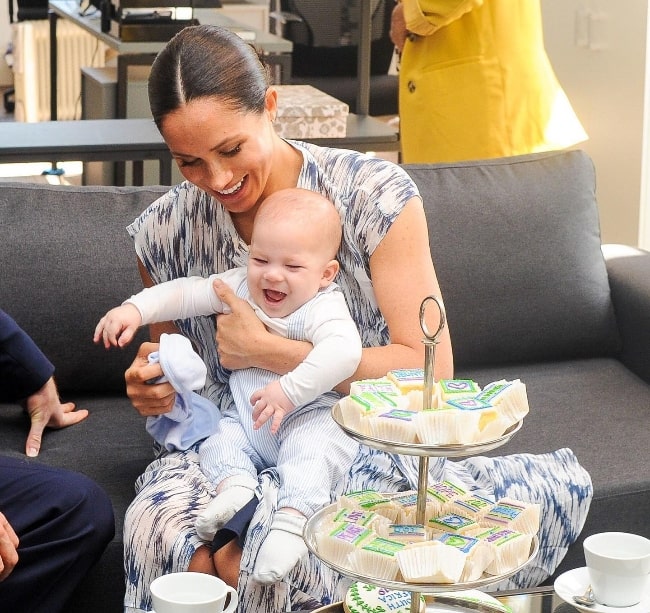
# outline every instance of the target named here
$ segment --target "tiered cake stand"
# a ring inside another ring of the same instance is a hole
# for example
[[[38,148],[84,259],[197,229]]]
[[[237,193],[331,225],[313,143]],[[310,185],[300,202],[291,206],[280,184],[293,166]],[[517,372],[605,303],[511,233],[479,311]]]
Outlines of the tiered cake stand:
[[[348,427],[344,424],[339,403],[332,408],[332,416],[337,423],[348,435],[364,445],[391,453],[415,456],[419,456],[418,489],[416,523],[425,524],[426,492],[428,484],[429,457],[461,458],[481,454],[499,447],[509,441],[522,427],[523,419],[513,425],[499,437],[488,441],[474,444],[431,445],[394,442],[364,435]],[[412,591],[410,613],[420,613],[420,594],[436,594],[481,588],[501,581],[515,574],[530,562],[538,552],[538,537],[533,538],[529,558],[522,564],[501,575],[491,575],[485,574],[476,581],[450,584],[432,583],[417,583],[388,580],[357,572],[340,565],[337,561],[329,559],[318,550],[317,535],[324,531],[327,518],[338,508],[335,503],[320,510],[309,519],[306,525],[304,535],[306,544],[309,550],[333,570],[359,581],[382,586],[389,589]],[[444,309],[440,301],[435,296],[429,296],[422,302],[420,310],[420,324],[424,335],[425,353],[423,409],[430,409],[434,381],[435,347],[446,324]],[[425,320],[427,306],[432,303],[438,306],[439,312],[439,324],[435,333],[431,334]],[[458,606],[462,606],[462,601],[458,600]]]

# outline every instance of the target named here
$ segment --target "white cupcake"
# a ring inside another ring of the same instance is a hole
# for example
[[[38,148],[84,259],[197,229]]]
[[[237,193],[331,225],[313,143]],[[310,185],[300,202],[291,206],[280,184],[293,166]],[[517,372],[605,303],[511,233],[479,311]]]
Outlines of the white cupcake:
[[[427,513],[429,518],[442,515],[451,512],[451,505],[454,501],[466,498],[469,494],[464,488],[448,480],[431,483],[427,488]]]
[[[412,443],[416,441],[415,423],[413,419],[416,413],[412,411],[400,409],[393,409],[393,410],[368,417],[367,422],[370,436],[380,439],[392,442],[405,443]]]
[[[374,530],[378,533],[386,530],[390,522],[386,517],[371,511],[364,511],[360,509],[352,508],[341,508],[327,516],[324,521],[328,523],[324,524],[332,527],[342,522],[354,523],[370,529]]]
[[[428,520],[427,526],[430,530],[433,538],[442,533],[448,533],[471,536],[485,530],[476,520],[453,513],[448,513]]]
[[[415,413],[414,420],[417,438],[420,443],[431,446],[458,444],[460,440],[458,429],[458,416],[459,410],[447,407],[447,408],[420,411]]]
[[[348,565],[354,572],[378,579],[392,581],[396,579],[399,571],[396,554],[404,548],[406,544],[381,537],[377,537],[373,539],[366,541],[363,545],[352,550],[349,554],[348,561]]]
[[[510,498],[503,498],[493,505],[482,518],[482,523],[487,526],[494,527],[503,527],[533,535],[538,532],[540,523],[540,505],[536,503],[529,503],[520,501]]]
[[[319,554],[323,555],[324,558],[342,566],[347,566],[348,562],[348,554],[357,547],[359,547],[367,541],[375,538],[376,534],[371,530],[357,524],[346,522],[341,522],[330,529],[316,535]]]
[[[475,536],[479,539],[484,542],[492,548],[494,553],[494,559],[485,570],[486,573],[493,575],[500,575],[509,572],[523,564],[529,558],[532,539],[532,535],[526,534],[509,529],[493,528],[485,532],[480,533]]]
[[[427,541],[408,545],[396,554],[398,563],[402,576],[406,582],[415,583],[441,583],[446,584],[459,582],[464,569],[466,555],[458,549],[447,545],[439,541]]]
[[[512,381],[502,380],[491,383],[485,387],[477,397],[491,404],[499,410],[506,423],[506,428],[522,419],[529,411],[529,406],[525,384],[518,379]]]
[[[485,570],[494,559],[494,552],[492,548],[484,542],[474,537],[455,534],[445,533],[436,538],[447,545],[458,549],[466,555],[466,558],[463,572],[461,576],[461,582],[472,582],[481,578]]]

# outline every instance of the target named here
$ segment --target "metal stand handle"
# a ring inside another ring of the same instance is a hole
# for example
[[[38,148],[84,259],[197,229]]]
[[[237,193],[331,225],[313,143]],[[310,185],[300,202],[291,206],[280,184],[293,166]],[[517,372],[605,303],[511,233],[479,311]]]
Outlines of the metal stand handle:
[[[439,342],[440,336],[446,325],[446,318],[444,308],[440,299],[434,296],[428,296],[421,303],[419,316],[420,324],[424,337],[422,341],[425,345],[424,382],[423,391],[423,410],[430,410],[434,386],[435,348]],[[420,456],[419,461],[417,507],[416,512],[416,523],[424,524],[425,518],[427,494],[429,456]],[[427,308],[431,303],[435,303],[439,311],[439,326],[432,334],[426,324],[425,316]],[[419,613],[421,592],[411,592],[410,613]]]

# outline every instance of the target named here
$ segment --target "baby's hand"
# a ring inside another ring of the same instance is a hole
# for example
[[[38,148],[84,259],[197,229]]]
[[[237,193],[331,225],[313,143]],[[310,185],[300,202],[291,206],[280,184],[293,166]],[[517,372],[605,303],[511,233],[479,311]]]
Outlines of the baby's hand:
[[[254,392],[251,398],[251,403],[254,407],[253,411],[254,429],[258,429],[272,417],[271,433],[276,434],[284,417],[295,408],[284,392],[278,380],[272,382],[263,388]]]
[[[96,327],[93,338],[94,343],[98,343],[102,341],[107,350],[111,346],[123,347],[130,343],[142,322],[140,312],[133,304],[128,303],[110,310],[99,322]]]

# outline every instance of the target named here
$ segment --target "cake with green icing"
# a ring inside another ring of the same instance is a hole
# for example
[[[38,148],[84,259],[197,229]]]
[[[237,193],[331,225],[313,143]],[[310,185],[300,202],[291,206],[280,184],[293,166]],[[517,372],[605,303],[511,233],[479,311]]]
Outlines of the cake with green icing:
[[[382,587],[360,582],[355,582],[349,587],[344,603],[344,611],[347,613],[410,613],[411,592],[403,590],[392,590]],[[420,595],[420,610],[422,613],[425,609],[425,602],[424,597]]]

